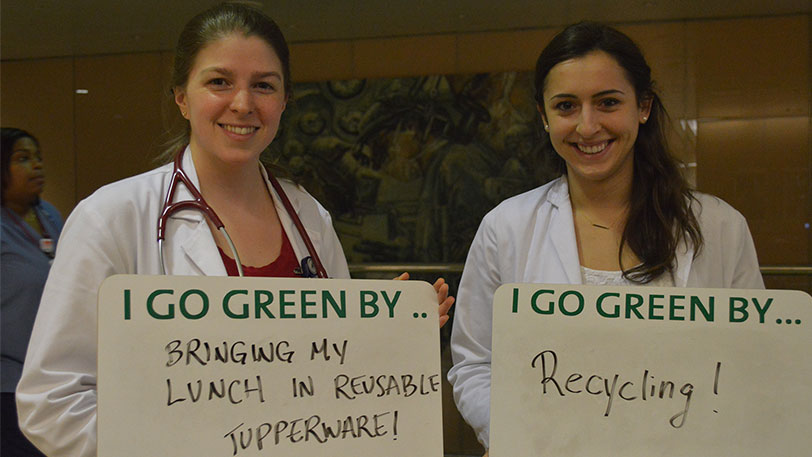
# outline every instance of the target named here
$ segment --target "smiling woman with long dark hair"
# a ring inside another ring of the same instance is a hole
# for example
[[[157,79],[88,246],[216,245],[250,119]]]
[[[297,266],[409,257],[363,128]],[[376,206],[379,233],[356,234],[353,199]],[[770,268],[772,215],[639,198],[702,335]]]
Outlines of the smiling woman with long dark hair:
[[[535,69],[536,99],[542,127],[542,149],[558,166],[560,177],[540,187],[504,201],[484,218],[469,252],[460,286],[451,344],[454,365],[449,374],[458,407],[487,449],[489,440],[489,422],[492,300],[495,290],[504,283],[534,283],[739,288],[764,288],[754,246],[744,216],[720,199],[690,190],[668,148],[665,134],[666,112],[654,88],[650,69],[637,45],[623,33],[602,24],[587,22],[568,26],[542,50]]]

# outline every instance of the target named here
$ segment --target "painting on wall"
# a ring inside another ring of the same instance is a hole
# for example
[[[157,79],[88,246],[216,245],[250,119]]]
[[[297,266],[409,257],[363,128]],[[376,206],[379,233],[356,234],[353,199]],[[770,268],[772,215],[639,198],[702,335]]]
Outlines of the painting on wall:
[[[534,103],[532,73],[509,73],[433,76],[391,79],[333,81],[296,84],[277,138],[266,153],[329,210],[349,263],[413,262],[430,263],[463,262],[482,217],[503,199],[543,184],[555,176],[538,148],[539,117]]]

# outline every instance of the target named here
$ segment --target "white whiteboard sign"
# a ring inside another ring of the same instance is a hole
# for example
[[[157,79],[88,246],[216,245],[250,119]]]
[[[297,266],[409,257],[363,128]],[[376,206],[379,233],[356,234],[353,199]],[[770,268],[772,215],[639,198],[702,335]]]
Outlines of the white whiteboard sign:
[[[442,456],[441,376],[436,293],[426,282],[411,281],[231,278],[120,275],[106,279],[99,293],[98,412],[98,452],[100,456],[345,456]]]
[[[800,291],[707,289],[511,284],[499,287],[494,298],[490,457],[553,456],[721,456],[808,455],[812,440],[812,297]]]

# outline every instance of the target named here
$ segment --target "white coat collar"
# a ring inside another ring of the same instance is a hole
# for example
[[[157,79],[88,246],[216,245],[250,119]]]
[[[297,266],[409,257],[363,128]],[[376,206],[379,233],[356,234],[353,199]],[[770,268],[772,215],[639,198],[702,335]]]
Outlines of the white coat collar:
[[[274,202],[281,225],[290,241],[297,259],[301,259],[310,255],[302,238],[295,226],[291,216],[286,210],[279,196],[269,181],[267,169],[263,166],[261,170],[267,186]],[[300,192],[295,192],[296,185],[277,178],[279,182],[290,202],[293,210],[300,219],[302,219],[302,204],[299,198]],[[321,243],[321,233],[310,227],[305,227],[305,231],[311,240],[316,250]]]
[[[192,157],[190,146],[186,146],[182,160],[182,168],[185,173],[195,188],[199,189],[199,181]],[[170,216],[171,219],[180,219],[194,221],[204,221],[203,215],[200,211],[189,209],[185,209],[172,213]],[[179,181],[176,183],[175,193],[172,202],[187,201],[193,200],[193,197],[185,184]],[[166,185],[167,192],[171,181],[167,180]],[[174,170],[172,163],[167,166]],[[168,176],[171,180],[172,173]]]
[[[556,254],[564,270],[567,280],[571,284],[582,284],[581,272],[571,203],[569,196],[568,183],[566,176],[562,176],[553,183],[547,195],[547,201],[558,210],[551,222],[551,233],[550,237]]]
[[[213,236],[202,212],[198,210],[184,209],[171,214],[169,219],[174,219],[177,223],[181,221],[187,221],[191,227],[187,230],[179,230],[175,236],[181,236],[182,240],[173,240],[180,243],[181,250],[192,266],[197,269],[199,273],[209,276],[223,276],[227,274]],[[199,189],[199,182],[189,146],[186,146],[182,160],[182,168],[195,188]],[[184,183],[177,182],[173,202],[193,200],[192,195]],[[176,274],[187,274],[190,272],[177,272]],[[174,242],[167,239],[167,243]]]
[[[200,211],[187,209],[172,214],[169,219],[185,220],[194,225],[192,229],[186,232],[181,241],[181,248],[189,261],[199,272],[205,275],[227,275],[217,247],[206,220]],[[295,255],[300,259],[309,255],[301,236],[295,226],[291,217],[285,209],[280,198],[271,185],[265,167],[261,167],[261,171],[269,192],[272,197],[283,229],[291,242]],[[301,219],[302,204],[299,198],[299,192],[295,192],[295,185],[279,180],[284,189],[294,211]],[[194,186],[199,188],[199,179],[196,172],[189,147],[187,147],[182,160],[183,169]],[[173,202],[192,199],[192,195],[183,184],[178,184]],[[317,250],[321,240],[321,233],[309,227],[304,228]]]
[[[579,257],[577,247],[571,202],[568,189],[568,182],[565,176],[561,176],[551,187],[547,195],[547,201],[558,209],[558,213],[553,223],[551,236],[556,253],[565,269],[565,273],[570,283],[577,284],[582,283]],[[677,246],[673,272],[674,286],[686,288],[694,256],[694,246],[684,239]]]

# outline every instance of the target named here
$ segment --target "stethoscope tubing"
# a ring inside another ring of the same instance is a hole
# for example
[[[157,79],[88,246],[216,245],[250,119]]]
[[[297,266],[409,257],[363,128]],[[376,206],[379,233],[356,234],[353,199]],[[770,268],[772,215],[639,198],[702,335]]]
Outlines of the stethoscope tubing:
[[[178,151],[173,164],[173,172],[165,199],[163,209],[158,221],[157,237],[160,271],[161,276],[166,274],[163,252],[163,245],[166,234],[166,226],[169,216],[176,211],[183,209],[195,209],[200,211],[223,235],[230,249],[236,264],[239,276],[243,277],[244,273],[238,252],[222,221],[208,204],[182,168],[182,159],[185,147]],[[302,239],[315,266],[316,275],[321,278],[328,278],[327,273],[301,221],[286,194],[276,178],[266,169],[266,174]],[[192,195],[193,199],[188,201],[172,202],[178,182],[182,182]]]
[[[286,194],[277,179],[271,173],[266,170],[267,175],[272,186],[277,193],[286,211],[290,217],[305,244],[306,248],[314,263],[316,271],[316,275],[320,278],[328,278],[327,273],[317,253],[315,248],[302,223]]]
[[[244,277],[244,273],[240,258],[235,246],[233,243],[224,226],[217,228],[224,236],[236,263],[237,270],[240,277]],[[164,238],[158,238],[158,245],[160,265],[160,274],[165,276],[165,267],[163,255],[163,246]]]

